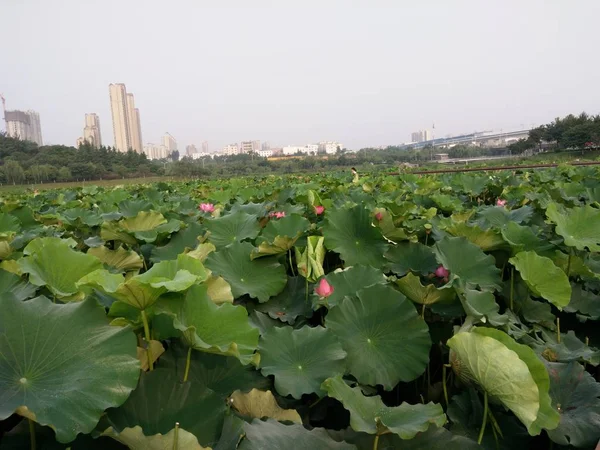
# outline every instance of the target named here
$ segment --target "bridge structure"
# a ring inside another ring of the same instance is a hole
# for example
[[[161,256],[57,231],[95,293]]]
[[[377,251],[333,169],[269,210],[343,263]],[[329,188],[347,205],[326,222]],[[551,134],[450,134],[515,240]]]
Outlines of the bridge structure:
[[[496,133],[476,132],[469,134],[443,138],[437,138],[422,142],[406,144],[402,147],[411,147],[417,149],[425,148],[430,146],[438,148],[450,148],[458,144],[469,145],[474,145],[486,147],[502,147],[510,144],[520,139],[526,139],[529,135],[530,129],[520,130]]]

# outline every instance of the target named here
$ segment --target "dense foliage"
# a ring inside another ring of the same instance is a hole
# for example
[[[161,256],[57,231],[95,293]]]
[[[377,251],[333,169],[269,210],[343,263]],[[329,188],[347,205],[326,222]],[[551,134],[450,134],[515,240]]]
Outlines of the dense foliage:
[[[600,438],[600,385],[597,380],[600,304],[600,174],[598,169],[565,167],[532,173],[503,172],[492,175],[388,176],[354,179],[345,175],[268,177],[122,187],[49,190],[36,195],[6,194],[0,202],[0,448],[28,448],[33,436],[39,449],[135,449],[428,449],[513,448],[593,448]]]
[[[558,149],[587,148],[593,147],[596,148],[600,147],[600,115],[592,116],[582,112],[579,116],[575,116],[571,113],[563,118],[557,118],[552,122],[533,129],[529,133],[529,137],[508,146],[516,155],[524,151],[530,149],[538,148],[544,143],[548,143],[552,146]]]

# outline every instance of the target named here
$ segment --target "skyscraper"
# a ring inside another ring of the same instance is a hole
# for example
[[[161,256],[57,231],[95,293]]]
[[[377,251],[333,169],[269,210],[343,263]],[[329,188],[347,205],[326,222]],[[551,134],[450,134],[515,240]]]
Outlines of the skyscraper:
[[[111,107],[111,112],[113,124],[114,142],[114,147],[121,152],[126,152],[131,149],[139,153],[143,152],[140,118],[139,110],[135,106],[134,97],[132,93],[127,93],[125,85],[121,83],[109,84],[109,88]]]
[[[195,147],[196,146],[192,144],[187,146],[186,147],[186,154],[187,156],[191,156],[196,153],[197,153],[197,148]]]
[[[89,114],[85,114],[85,126],[83,132],[83,138],[82,140],[88,143],[92,146],[99,149],[102,145],[101,137],[100,124],[98,115],[94,113]]]
[[[167,132],[162,138],[162,145],[166,148],[167,152],[167,156],[170,156],[173,152],[177,150],[177,143],[176,139]]]
[[[131,147],[135,152],[139,153],[143,152],[141,131],[140,127],[139,110],[135,106],[134,95],[131,93],[127,93],[127,110],[128,118],[129,132],[131,143]]]
[[[207,153],[209,152],[209,148],[208,143],[207,141],[203,141],[202,144],[202,151],[203,153]]]
[[[30,110],[25,112],[16,110],[14,111],[5,111],[6,131],[8,136],[22,140],[26,140],[37,143],[40,147],[43,145],[39,115],[37,112]]]

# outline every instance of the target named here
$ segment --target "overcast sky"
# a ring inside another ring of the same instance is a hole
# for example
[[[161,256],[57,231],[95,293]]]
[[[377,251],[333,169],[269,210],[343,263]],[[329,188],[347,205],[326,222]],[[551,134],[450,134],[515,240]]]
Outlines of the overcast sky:
[[[435,136],[480,130],[504,129],[541,124],[568,113],[600,113],[599,0],[360,0],[273,1],[253,0],[0,0],[0,91],[5,95],[8,109],[33,109],[39,111],[45,143],[73,145],[82,132],[85,112],[99,113],[104,144],[113,145],[108,83],[124,82],[140,108],[143,142],[157,142],[165,131],[177,138],[180,148],[207,140],[212,151],[228,143],[258,139],[277,145],[302,145],[323,140],[338,140],[351,149],[408,142],[412,131],[435,126]]]

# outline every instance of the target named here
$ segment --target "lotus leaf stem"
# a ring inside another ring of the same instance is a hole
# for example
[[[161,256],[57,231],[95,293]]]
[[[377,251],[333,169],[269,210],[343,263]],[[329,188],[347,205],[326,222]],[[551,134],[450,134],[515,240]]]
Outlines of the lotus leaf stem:
[[[428,244],[428,235],[426,232],[425,241],[425,246],[429,245]]]
[[[176,422],[175,424],[173,442],[173,450],[178,450],[178,440],[179,422]]]
[[[444,397],[447,406],[449,406],[448,392],[447,389],[447,379],[446,381],[447,375],[447,369],[448,365],[447,364],[443,364],[442,369],[442,385]]]
[[[426,307],[425,303],[423,303],[422,308],[421,314],[421,318],[424,319],[425,317],[425,311]]]
[[[190,368],[191,362],[191,357],[192,349],[191,345],[188,349],[186,360],[186,364],[185,369],[183,381],[184,383],[187,382]]]
[[[35,422],[32,420],[28,418],[29,429],[30,437],[30,446],[31,450],[36,450],[36,441],[35,426]]]
[[[484,403],[483,422],[480,431],[478,439],[478,444],[481,445],[481,444],[486,426],[487,422],[488,410],[488,396],[487,391],[484,391]]]
[[[145,310],[141,310],[141,315],[143,323],[144,330],[146,342],[146,349],[147,353],[149,370],[153,372],[153,358],[151,346],[151,339],[148,321],[147,316]]]
[[[510,286],[510,310],[513,311],[514,309],[513,298],[514,300],[514,267],[511,267]]]
[[[288,252],[289,261],[290,269],[293,277],[294,276],[295,276],[292,259],[291,248]]]
[[[567,266],[566,271],[567,278],[571,277],[570,276],[571,259],[572,255],[572,251],[570,250],[569,250]]]
[[[558,316],[556,320],[557,330],[557,343],[560,344],[561,342],[561,338],[560,323],[560,319]]]
[[[379,438],[379,434],[376,434],[374,440],[373,446],[373,450],[377,450],[378,448]]]

